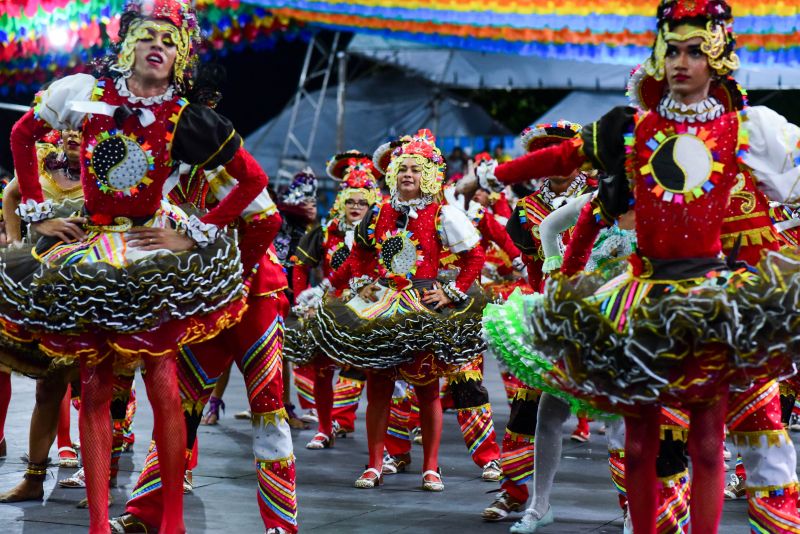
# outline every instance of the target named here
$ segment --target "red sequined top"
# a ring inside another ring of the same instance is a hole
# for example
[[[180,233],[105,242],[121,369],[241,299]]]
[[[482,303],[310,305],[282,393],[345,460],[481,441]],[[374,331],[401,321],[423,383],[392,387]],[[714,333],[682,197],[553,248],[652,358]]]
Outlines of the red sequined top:
[[[132,102],[130,98],[120,94],[111,78],[97,79],[90,100],[82,105],[107,105],[116,110],[117,117],[100,112],[105,108],[85,113],[80,125],[82,132],[82,155],[81,178],[86,208],[95,224],[110,224],[116,216],[134,218],[147,217],[156,212],[162,197],[162,187],[177,161],[208,168],[224,165],[229,174],[238,180],[238,185],[218,206],[200,219],[206,223],[223,226],[235,220],[246,206],[263,190],[267,182],[266,174],[255,161],[241,146],[241,140],[228,121],[205,106],[192,105],[177,96],[154,102]],[[52,93],[62,86],[54,84],[45,101],[22,117],[12,129],[11,145],[23,200],[44,201],[36,170],[35,142],[53,127],[38,116],[38,109],[58,100]],[[118,114],[124,106],[130,114]],[[154,120],[148,124],[151,113]]]
[[[366,239],[359,235],[353,250],[344,265],[329,278],[334,288],[344,288],[351,278],[363,275],[391,279],[401,288],[407,285],[407,280],[420,279],[436,279],[442,257],[450,253],[443,245],[439,230],[441,204],[432,203],[417,211],[417,217],[408,217],[407,225],[398,224],[404,216],[388,202],[384,202],[373,216],[371,221],[362,221],[362,225],[370,222]],[[479,276],[484,262],[484,251],[478,244],[459,255],[460,272],[454,284],[460,291],[465,292]]]

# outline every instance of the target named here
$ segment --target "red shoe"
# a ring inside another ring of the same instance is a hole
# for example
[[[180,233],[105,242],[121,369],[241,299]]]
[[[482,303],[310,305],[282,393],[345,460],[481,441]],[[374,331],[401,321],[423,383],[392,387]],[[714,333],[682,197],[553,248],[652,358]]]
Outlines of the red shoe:
[[[579,416],[578,424],[575,430],[572,434],[571,437],[572,440],[577,442],[584,443],[588,441],[590,437],[590,432],[588,424],[588,419]]]

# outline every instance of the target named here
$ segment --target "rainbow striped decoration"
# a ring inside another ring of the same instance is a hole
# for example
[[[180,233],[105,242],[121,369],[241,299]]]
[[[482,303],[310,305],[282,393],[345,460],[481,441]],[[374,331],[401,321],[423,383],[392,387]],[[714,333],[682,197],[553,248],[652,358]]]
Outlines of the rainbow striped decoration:
[[[89,71],[87,64],[91,59],[102,56],[118,35],[120,17],[126,0],[15,0],[0,5],[0,96],[7,96],[12,90],[21,93],[36,89],[47,80],[73,73]],[[260,6],[224,0],[206,0],[198,2],[197,11],[203,37],[206,41],[204,53],[212,51],[238,51],[245,48],[270,49],[279,37],[307,39],[308,33],[289,20],[275,16]]]
[[[437,46],[565,59],[597,60],[637,64],[647,56],[654,40],[655,16],[658,0],[615,0],[544,2],[537,0],[354,0],[253,0],[278,15],[332,29],[367,33],[416,41]],[[791,64],[800,61],[800,2],[793,0],[774,2],[750,0],[732,0],[741,58],[745,64]]]

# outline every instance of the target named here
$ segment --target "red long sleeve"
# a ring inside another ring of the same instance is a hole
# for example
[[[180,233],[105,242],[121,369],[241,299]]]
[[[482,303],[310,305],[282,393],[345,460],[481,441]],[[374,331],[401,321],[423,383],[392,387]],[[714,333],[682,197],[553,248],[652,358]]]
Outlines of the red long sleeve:
[[[486,237],[493,242],[511,259],[518,257],[521,253],[518,248],[514,245],[513,241],[506,231],[505,227],[498,222],[492,214],[486,213],[480,221],[478,228],[482,235]]]
[[[238,183],[224,199],[213,209],[200,219],[205,223],[222,227],[237,219],[245,209],[268,184],[267,175],[255,160],[244,148],[240,147],[229,162],[224,166],[229,175],[236,179]]]
[[[44,199],[39,179],[35,143],[52,129],[46,122],[36,118],[32,109],[27,112],[13,125],[10,136],[10,144],[23,203],[29,200],[43,203]]]
[[[601,228],[601,224],[596,219],[593,213],[594,207],[591,202],[585,205],[582,209],[578,220],[575,226],[565,253],[561,271],[564,274],[571,276],[584,269],[592,250],[595,241]]]
[[[581,150],[582,143],[580,139],[575,139],[534,151],[498,166],[495,172],[495,177],[500,181],[508,185],[512,185],[536,178],[543,178],[553,176],[568,176],[584,163],[585,157]]]
[[[478,277],[479,277],[485,261],[485,254],[483,249],[479,244],[468,251],[459,255],[459,261],[460,271],[455,281],[456,288],[465,293]]]
[[[346,261],[332,274],[328,278],[333,287],[338,290],[342,290],[348,287],[350,279],[356,277],[364,275],[369,275],[376,277],[376,268],[377,262],[374,250],[368,250],[356,245],[352,249]]]
[[[243,226],[239,247],[241,252],[241,260],[246,273],[266,254],[269,247],[280,229],[282,222],[280,214],[277,211],[269,216],[253,220]]]
[[[303,291],[309,287],[309,275],[310,267],[305,264],[300,264],[296,263],[293,267],[292,272],[292,290],[295,295],[299,295]]]

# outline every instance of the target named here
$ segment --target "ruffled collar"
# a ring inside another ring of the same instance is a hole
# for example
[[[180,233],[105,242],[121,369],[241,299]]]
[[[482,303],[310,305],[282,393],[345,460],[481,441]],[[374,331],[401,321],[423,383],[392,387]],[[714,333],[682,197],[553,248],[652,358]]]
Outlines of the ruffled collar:
[[[115,80],[115,87],[119,95],[126,98],[131,104],[142,104],[146,106],[161,104],[172,99],[174,96],[174,87],[171,83],[165,92],[160,95],[157,95],[149,97],[141,97],[134,95],[128,90],[126,78],[121,76]]]
[[[342,218],[337,220],[337,229],[340,233],[344,233],[355,230],[355,229],[361,221],[356,221],[351,224]]]
[[[580,172],[565,191],[559,195],[554,192],[550,187],[550,179],[546,180],[541,188],[540,193],[549,206],[555,209],[560,207],[567,202],[568,199],[573,197],[586,186],[586,175]]]
[[[415,212],[423,209],[433,202],[433,198],[429,195],[424,195],[418,198],[406,201],[400,200],[396,193],[391,198],[391,206],[396,210],[405,213]]]
[[[688,104],[679,103],[668,94],[663,97],[658,106],[657,110],[658,114],[667,119],[682,123],[705,122],[719,118],[725,111],[721,103],[715,98],[710,96],[699,102]]]

